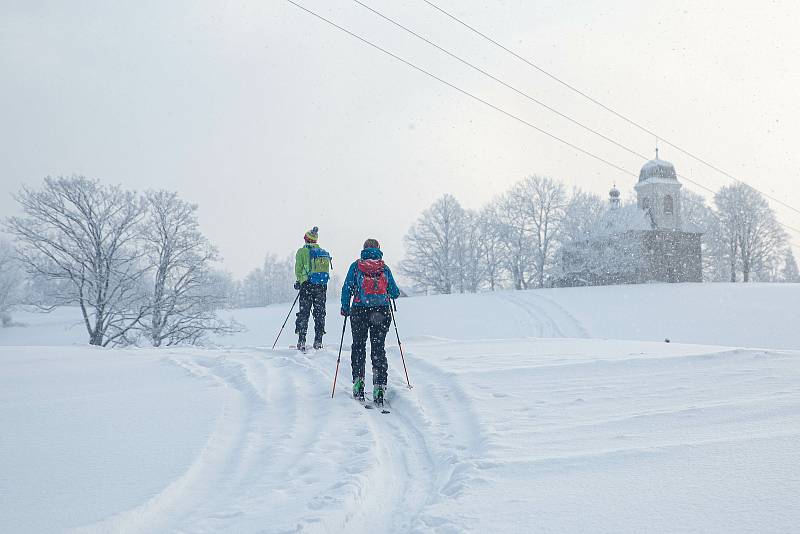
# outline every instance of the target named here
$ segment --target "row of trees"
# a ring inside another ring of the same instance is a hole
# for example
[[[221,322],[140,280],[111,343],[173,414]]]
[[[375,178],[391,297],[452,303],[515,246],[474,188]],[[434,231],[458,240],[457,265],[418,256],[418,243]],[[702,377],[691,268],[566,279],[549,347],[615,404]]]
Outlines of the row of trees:
[[[130,344],[146,340],[156,346],[197,342],[210,333],[226,333],[235,329],[235,325],[220,320],[215,312],[225,300],[225,280],[212,267],[219,258],[217,251],[200,231],[195,206],[179,198],[175,192],[151,191],[141,194],[81,177],[47,177],[41,189],[24,188],[15,196],[23,215],[6,219],[5,230],[17,240],[16,259],[28,275],[29,286],[46,289],[26,294],[27,302],[41,306],[78,305],[91,345]]]
[[[767,281],[797,281],[791,273],[798,271],[786,234],[766,200],[760,193],[743,183],[738,184],[724,187],[714,195],[715,210],[706,213],[705,217],[710,248],[715,251],[720,260],[725,261],[726,267],[717,271],[727,271],[730,281],[736,282],[738,277],[746,283],[752,279]],[[783,272],[779,271],[783,259]]]
[[[17,249],[0,240],[0,320],[7,326],[12,306],[25,303],[43,307],[78,305],[91,344],[101,345],[149,342],[156,346],[198,342],[210,333],[222,334],[237,330],[237,325],[218,319],[219,308],[261,306],[293,300],[294,256],[283,259],[268,254],[263,264],[238,281],[212,267],[220,256],[199,229],[196,208],[169,191],[151,191],[140,194],[81,177],[46,178],[41,189],[24,188],[15,196],[23,215],[5,219],[5,230],[16,239]],[[593,235],[609,206],[599,196],[576,189],[569,192],[562,182],[533,175],[521,181],[478,211],[464,209],[452,195],[444,195],[426,210],[405,236],[407,255],[400,269],[419,291],[438,293],[472,292],[510,287],[517,289],[544,287],[563,272],[562,250]],[[701,196],[683,191],[681,205],[683,221],[703,232],[704,278],[709,281],[800,281],[797,264],[773,211],[760,194],[744,184],[722,187],[709,207]],[[330,281],[335,293],[340,284],[335,274]]]
[[[544,287],[563,273],[562,252],[572,244],[591,238],[609,207],[607,201],[594,194],[577,189],[569,191],[562,182],[543,176],[531,176],[519,182],[478,211],[464,209],[452,195],[444,195],[426,210],[405,235],[406,257],[401,265],[402,271],[415,285],[418,291],[437,293],[470,292],[508,287],[519,289]],[[700,195],[685,191],[681,195],[682,218],[685,225],[703,232],[702,242],[704,279],[708,281],[800,281],[795,260],[785,234],[768,204],[760,194],[744,183],[724,187],[715,195],[713,206],[708,206]],[[633,197],[626,204],[634,203]]]
[[[275,254],[267,254],[262,266],[256,268],[246,275],[243,280],[237,281],[231,298],[232,304],[236,307],[258,307],[293,300],[296,294],[293,285],[295,280],[294,273],[294,255],[280,260]]]
[[[272,304],[290,302],[295,298],[297,292],[294,288],[295,278],[295,255],[293,254],[283,259],[268,253],[262,265],[249,272],[242,280],[233,282],[228,299],[230,306],[238,308],[255,307],[260,307]],[[328,298],[339,298],[342,279],[333,271],[328,286]]]
[[[401,265],[402,272],[415,283],[418,290],[437,293],[473,292],[486,288],[493,290],[509,284],[516,289],[543,287],[554,266],[559,243],[566,235],[567,214],[575,211],[569,204],[587,201],[587,194],[576,192],[570,200],[563,184],[546,177],[532,176],[515,184],[512,188],[479,211],[465,210],[452,195],[444,195],[426,210],[405,236],[406,256]]]

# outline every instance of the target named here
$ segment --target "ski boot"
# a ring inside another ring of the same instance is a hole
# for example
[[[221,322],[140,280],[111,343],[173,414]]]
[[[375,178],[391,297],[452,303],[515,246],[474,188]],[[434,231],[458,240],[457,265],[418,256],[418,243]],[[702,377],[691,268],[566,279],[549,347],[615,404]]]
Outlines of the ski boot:
[[[299,335],[298,342],[296,348],[300,351],[304,353],[306,352],[306,339],[304,335]]]
[[[385,391],[386,385],[376,384],[373,389],[373,402],[375,406],[381,408],[384,406],[384,401]]]
[[[315,336],[315,339],[313,343],[313,347],[315,350],[319,350],[323,348],[322,336]]]
[[[353,395],[354,399],[358,400],[363,402],[365,400],[364,383],[363,378],[359,378],[354,381],[353,386]]]

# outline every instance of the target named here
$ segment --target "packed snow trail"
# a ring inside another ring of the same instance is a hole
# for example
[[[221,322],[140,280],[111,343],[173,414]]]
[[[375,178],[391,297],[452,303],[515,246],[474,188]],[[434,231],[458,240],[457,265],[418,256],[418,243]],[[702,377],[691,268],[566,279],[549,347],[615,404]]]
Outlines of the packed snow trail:
[[[182,470],[158,473],[162,487],[135,505],[85,523],[66,523],[64,510],[53,524],[47,496],[36,509],[38,529],[28,527],[20,510],[3,510],[3,531],[152,532],[339,532],[356,530],[389,532],[598,532],[679,531],[781,532],[791,530],[800,518],[795,502],[800,486],[800,352],[764,351],[671,344],[589,340],[523,340],[422,341],[409,345],[406,356],[414,390],[406,389],[397,347],[390,348],[390,415],[364,409],[350,397],[346,352],[335,399],[329,397],[337,353],[331,350],[307,353],[256,348],[214,351],[184,349],[115,351],[112,359],[91,361],[92,369],[133,365],[159,373],[171,367],[173,383],[204,387],[219,404],[210,406],[199,389],[194,396],[206,410],[200,414],[182,411],[180,417],[210,416],[204,441],[191,448]],[[104,393],[103,405],[81,404],[97,424],[123,424],[136,407],[124,391]],[[134,473],[141,461],[132,454],[106,466],[83,465],[119,485],[115,473]],[[103,451],[107,444],[89,440],[94,428],[74,428],[66,435],[39,436],[69,448],[74,440]],[[36,348],[0,349],[0,362],[37,368]],[[70,400],[45,394],[34,404],[5,399],[29,417]],[[166,428],[155,427],[135,437],[131,450],[162,440]],[[83,348],[47,358],[85,370]],[[22,375],[33,387],[43,378],[26,372],[2,384],[7,397]],[[12,434],[0,441],[0,453],[21,459]],[[99,494],[93,500],[107,510],[128,501]],[[15,471],[6,492],[30,481]],[[169,414],[177,399],[169,399],[161,414]]]
[[[334,348],[303,353],[252,346],[210,350],[184,348],[105,350],[88,347],[0,347],[0,429],[0,507],[0,532],[332,532],[357,531],[454,533],[459,532],[788,532],[800,524],[796,498],[800,491],[800,351],[595,339],[584,316],[565,305],[567,297],[523,292],[430,299],[441,331],[459,335],[459,339],[434,338],[413,314],[397,315],[413,390],[408,390],[397,346],[388,346],[390,415],[364,409],[350,395],[349,351],[343,351],[336,396],[329,398],[337,356]],[[766,346],[772,339],[770,326],[744,315],[728,328],[750,335],[753,346]],[[678,338],[696,334],[717,319],[695,312],[690,325],[668,324]],[[798,312],[790,298],[785,308],[771,313],[791,317]],[[779,343],[800,344],[785,332]],[[272,331],[260,336],[271,345]],[[524,328],[514,339],[505,334]],[[401,307],[412,310],[414,298]]]
[[[225,400],[211,435],[189,469],[146,503],[78,530],[85,532],[143,532],[166,531],[215,532],[289,532],[319,529],[326,532],[340,532],[355,528],[391,532],[408,532],[444,521],[426,512],[426,507],[457,492],[468,481],[464,473],[467,457],[476,453],[472,437],[480,433],[468,411],[465,396],[452,387],[439,388],[429,381],[442,382],[436,372],[420,373],[418,386],[436,412],[429,416],[397,376],[391,379],[388,400],[394,412],[387,416],[362,410],[349,393],[349,364],[342,362],[340,388],[334,400],[325,396],[331,384],[335,353],[323,350],[306,354],[285,350],[252,349],[227,351],[220,356],[177,352],[168,358],[192,376],[225,390]]]

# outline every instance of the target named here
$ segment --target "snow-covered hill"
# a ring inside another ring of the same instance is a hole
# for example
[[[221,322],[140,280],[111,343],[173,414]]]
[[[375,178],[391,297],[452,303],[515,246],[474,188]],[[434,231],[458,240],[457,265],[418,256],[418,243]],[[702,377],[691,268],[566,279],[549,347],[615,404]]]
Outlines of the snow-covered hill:
[[[800,521],[796,498],[800,491],[800,338],[797,332],[800,285],[665,285],[567,289],[402,299],[397,317],[413,389],[407,389],[396,341],[390,349],[390,415],[365,410],[349,397],[350,357],[345,349],[335,399],[330,398],[341,324],[332,305],[326,350],[304,355],[285,349],[293,336],[285,335],[275,351],[269,349],[289,306],[233,312],[250,331],[217,341],[227,348],[102,350],[65,344],[82,342],[72,309],[45,316],[19,316],[29,327],[0,330],[0,344],[63,346],[0,346],[0,531],[9,532],[326,532],[791,532]]]
[[[681,342],[731,346],[800,349],[800,284],[658,284],[536,290],[407,298],[399,301],[398,321],[402,334],[410,341],[418,337],[433,337],[451,339],[508,339],[534,337],[594,338]],[[49,314],[27,313],[15,314],[15,320],[28,326],[0,329],[0,345],[52,345],[85,344],[86,335],[78,310],[66,308]],[[248,328],[246,332],[216,340],[220,346],[270,346],[289,311],[290,303],[266,307],[232,311],[228,314]],[[342,332],[338,301],[328,299],[328,345]],[[293,314],[282,337],[281,346],[293,342]]]

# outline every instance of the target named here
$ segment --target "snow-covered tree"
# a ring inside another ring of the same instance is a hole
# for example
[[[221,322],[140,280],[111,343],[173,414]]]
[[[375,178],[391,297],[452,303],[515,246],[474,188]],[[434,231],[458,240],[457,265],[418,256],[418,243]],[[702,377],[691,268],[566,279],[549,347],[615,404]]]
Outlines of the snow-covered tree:
[[[209,282],[208,288],[210,293],[214,295],[219,302],[221,308],[232,308],[236,306],[238,288],[237,283],[230,272],[218,269],[211,269],[208,274]]]
[[[773,278],[780,255],[786,245],[786,234],[779,224],[773,211],[760,193],[743,183],[722,187],[715,196],[715,203],[720,223],[722,238],[726,245],[731,271],[731,281],[736,281],[736,271],[741,272],[743,281],[748,283],[755,274],[756,279],[768,280]]]
[[[6,239],[0,239],[0,321],[4,327],[11,324],[11,312],[14,307],[20,303],[22,295],[23,274],[17,261],[15,255],[12,245]]]
[[[490,291],[494,291],[502,287],[504,276],[502,257],[503,251],[503,237],[496,210],[497,206],[493,203],[482,209],[476,222],[480,227],[480,234],[482,243],[481,256],[479,261],[482,265],[484,281]]]
[[[465,212],[453,195],[446,194],[429,207],[409,230],[405,237],[406,257],[401,264],[401,271],[414,282],[419,289],[436,293],[449,294],[459,289],[460,264],[459,259],[461,252],[459,248],[463,236]]]
[[[513,282],[515,289],[524,289],[544,286],[546,277],[554,268],[558,240],[567,204],[567,198],[563,184],[550,178],[533,175],[519,182],[497,200],[494,208],[505,245],[504,262]]]
[[[564,211],[567,205],[567,197],[562,183],[547,177],[531,176],[524,181],[525,189],[529,191],[530,208],[535,232],[533,241],[534,247],[535,273],[536,277],[535,281],[536,287],[544,287],[546,276],[553,268],[557,245],[564,217]]]
[[[21,262],[31,274],[58,282],[59,294],[51,296],[59,304],[77,304],[80,308],[90,344],[106,346],[124,338],[146,313],[147,305],[141,296],[142,280],[146,267],[136,241],[139,236],[139,225],[145,213],[143,202],[133,193],[116,186],[105,186],[83,177],[47,177],[40,191],[25,187],[15,196],[25,216],[7,218],[6,228],[18,241]]]
[[[268,299],[266,285],[266,279],[262,267],[257,267],[248,273],[241,282],[241,300],[239,305],[243,307],[258,307],[267,305]]]
[[[518,290],[527,289],[529,280],[533,278],[533,251],[534,247],[533,242],[534,224],[533,217],[528,208],[529,203],[525,189],[521,183],[517,183],[510,190],[503,194],[496,200],[491,208],[495,215],[496,226],[502,241],[502,251],[501,255],[503,267],[510,277],[513,288]]]
[[[240,296],[238,305],[245,307],[260,307],[275,303],[291,301],[296,297],[296,291],[293,287],[294,281],[294,255],[282,260],[273,254],[267,254],[262,266],[251,271],[240,283]]]
[[[787,247],[784,254],[784,265],[781,274],[781,282],[800,283],[800,270],[798,270],[798,265],[792,250],[791,247]]]
[[[197,206],[180,199],[176,192],[162,191],[150,191],[145,194],[147,214],[142,231],[142,243],[151,267],[148,278],[151,285],[148,314],[140,322],[141,328],[153,346],[169,345],[198,342],[210,333],[220,334],[230,332],[231,326],[217,318],[216,310],[223,306],[224,296],[216,291],[212,262],[218,260],[218,253],[201,232],[196,212]]]
[[[691,191],[683,190],[681,194],[681,211],[684,228],[702,232],[701,240],[703,280],[711,282],[722,282],[730,279],[729,249],[722,230],[721,222],[714,210],[706,204],[704,197]]]
[[[469,210],[464,210],[461,221],[461,229],[458,233],[455,253],[456,277],[459,292],[476,292],[480,290],[487,278],[487,264],[486,260],[487,250],[484,231],[487,229],[481,223],[480,217],[476,212]]]
[[[567,245],[588,240],[591,235],[596,232],[599,220],[607,208],[606,204],[598,195],[575,188],[564,210],[560,243]]]
[[[592,240],[596,237],[602,216],[608,208],[607,204],[597,195],[574,188],[564,211],[559,242],[559,250],[555,260],[560,276],[571,270],[586,273],[597,273],[601,268],[601,259],[598,250],[590,246]],[[582,260],[578,266],[577,258]]]

